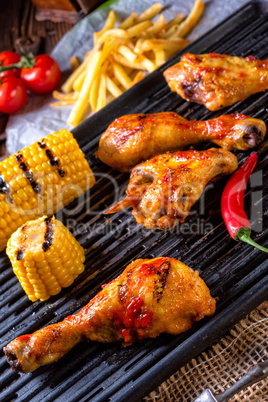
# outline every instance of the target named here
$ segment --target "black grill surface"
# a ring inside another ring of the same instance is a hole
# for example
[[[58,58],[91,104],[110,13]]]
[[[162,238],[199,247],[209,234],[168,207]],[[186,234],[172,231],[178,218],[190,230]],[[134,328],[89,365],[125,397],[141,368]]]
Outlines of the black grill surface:
[[[110,175],[120,189],[119,196],[123,195],[129,176],[112,170],[94,157],[100,135],[116,117],[130,113],[145,112],[175,111],[186,118],[204,120],[226,113],[244,113],[267,121],[268,101],[268,92],[257,94],[222,111],[212,113],[202,106],[186,102],[170,91],[162,75],[164,69],[180,60],[181,53],[78,127],[74,132],[97,178],[97,183],[84,200],[75,201],[67,213],[56,214],[69,226],[74,223],[74,234],[86,250],[86,269],[73,285],[48,301],[31,303],[23,291],[15,276],[4,252],[0,254],[1,274],[0,283],[1,289],[0,304],[1,324],[0,331],[1,401],[109,401],[138,401],[184,364],[203,350],[266,298],[268,293],[268,266],[265,254],[247,245],[234,242],[228,234],[220,214],[220,198],[226,178],[207,191],[186,221],[187,225],[205,226],[210,228],[206,233],[195,231],[191,234],[184,230],[182,225],[172,232],[150,231],[136,224],[130,212],[123,211],[108,218],[100,212],[115,201],[114,184],[104,176]],[[79,311],[100,289],[100,285],[118,276],[131,261],[138,258],[151,258],[159,256],[167,256],[179,259],[199,272],[211,290],[212,295],[218,298],[216,315],[195,324],[191,330],[179,336],[162,335],[155,339],[149,339],[126,348],[118,344],[103,344],[88,342],[80,344],[58,362],[23,376],[11,371],[1,349],[13,339],[21,334],[30,333],[46,325],[60,321],[68,315]],[[188,47],[188,51],[195,53],[217,52],[241,56],[253,55],[258,58],[268,58],[268,16],[261,3],[251,2],[210,32]],[[264,230],[267,220],[267,200],[264,196],[268,186],[266,167],[268,140],[257,149],[259,160],[255,175],[256,179],[247,190],[245,199],[247,213],[252,213],[253,235],[259,243],[267,247],[267,234]],[[240,165],[246,159],[249,153],[236,152]]]

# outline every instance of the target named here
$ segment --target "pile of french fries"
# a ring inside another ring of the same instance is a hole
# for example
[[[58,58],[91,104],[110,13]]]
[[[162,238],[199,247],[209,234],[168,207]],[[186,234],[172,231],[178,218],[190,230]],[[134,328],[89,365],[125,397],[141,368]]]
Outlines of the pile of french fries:
[[[162,12],[162,7],[161,3],[156,3],[139,15],[134,12],[116,27],[116,17],[114,11],[110,11],[102,30],[94,33],[94,48],[88,51],[81,65],[75,56],[70,61],[73,71],[62,87],[63,93],[54,90],[53,95],[58,101],[50,105],[55,106],[74,105],[67,121],[71,126],[76,126],[88,115],[90,111],[95,112],[103,108],[106,104],[120,95],[139,81],[146,75],[164,63],[173,55],[188,45],[189,41],[185,38],[197,23],[204,11],[204,6],[202,0],[196,0],[193,8],[187,18],[183,19],[183,14],[177,14],[173,20],[167,22]]]

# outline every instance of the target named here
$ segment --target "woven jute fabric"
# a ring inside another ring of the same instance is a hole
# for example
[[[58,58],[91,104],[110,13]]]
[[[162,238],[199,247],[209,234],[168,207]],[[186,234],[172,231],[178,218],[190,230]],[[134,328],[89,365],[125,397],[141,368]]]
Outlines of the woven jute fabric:
[[[210,388],[215,395],[219,394],[223,392],[243,376],[255,364],[268,359],[268,302],[265,302],[237,324],[220,341],[208,348],[201,354],[179,370],[166,381],[156,390],[152,392],[144,400],[147,402],[168,402],[172,401],[181,402],[193,402],[206,388]],[[257,402],[268,402],[268,378],[249,387],[230,399],[230,401]]]

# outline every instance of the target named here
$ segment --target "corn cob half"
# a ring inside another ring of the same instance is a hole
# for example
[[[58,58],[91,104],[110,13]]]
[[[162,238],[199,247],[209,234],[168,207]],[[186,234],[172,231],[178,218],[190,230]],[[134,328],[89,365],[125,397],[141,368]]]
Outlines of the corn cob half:
[[[64,225],[53,217],[49,218],[45,216],[38,219],[28,222],[18,229],[12,235],[8,242],[6,250],[11,262],[13,269],[23,288],[31,301],[41,300],[42,301],[47,300],[51,295],[55,295],[60,292],[62,287],[67,287],[71,285],[78,275],[84,271],[84,266],[85,254],[83,248]]]
[[[41,140],[0,162],[0,252],[4,249],[11,234],[18,228],[28,221],[44,215],[52,215],[68,204],[94,185],[95,179],[89,165],[72,134],[65,129],[47,136]]]

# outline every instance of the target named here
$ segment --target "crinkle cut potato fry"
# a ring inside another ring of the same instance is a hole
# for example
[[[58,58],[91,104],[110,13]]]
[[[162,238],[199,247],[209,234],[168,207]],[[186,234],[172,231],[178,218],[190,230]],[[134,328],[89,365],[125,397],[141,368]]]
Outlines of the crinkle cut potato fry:
[[[95,179],[93,173],[78,144],[71,133],[64,129],[49,135],[0,162],[0,252],[4,249],[11,234],[28,221],[44,215],[50,216],[69,204],[75,199],[81,195],[95,184]]]
[[[176,53],[186,47],[190,42],[185,38],[197,23],[205,9],[202,0],[196,0],[192,10],[185,20],[181,14],[176,14],[172,20],[167,21],[162,11],[163,6],[159,3],[155,3],[138,16],[135,11],[117,26],[115,11],[110,10],[103,28],[98,32],[94,32],[94,47],[87,52],[82,63],[78,65],[77,60],[71,59],[72,68],[77,67],[62,86],[62,95],[56,92],[52,93],[57,101],[50,106],[57,106],[74,105],[66,123],[76,127],[86,116],[90,111],[95,112],[101,109],[109,102],[137,83],[146,75],[160,66]]]

